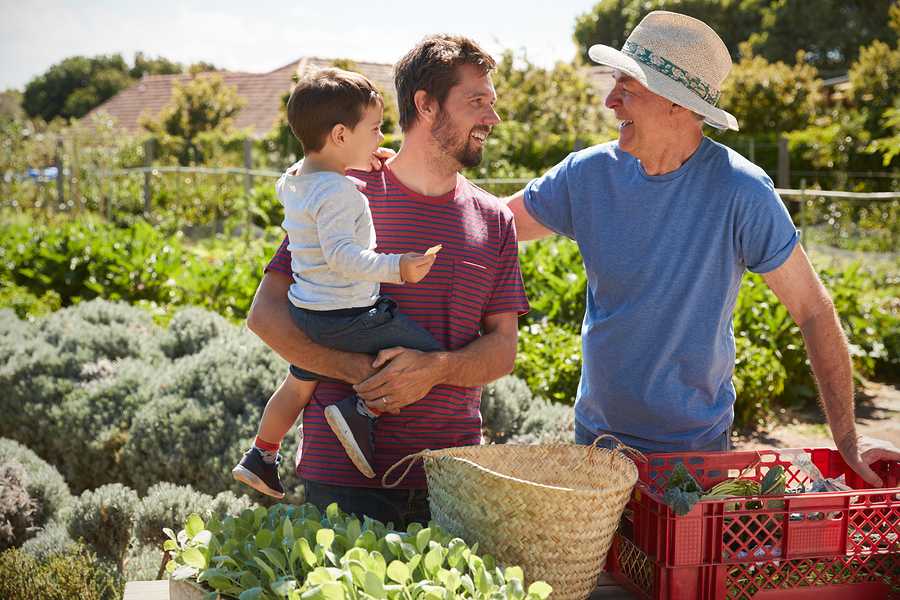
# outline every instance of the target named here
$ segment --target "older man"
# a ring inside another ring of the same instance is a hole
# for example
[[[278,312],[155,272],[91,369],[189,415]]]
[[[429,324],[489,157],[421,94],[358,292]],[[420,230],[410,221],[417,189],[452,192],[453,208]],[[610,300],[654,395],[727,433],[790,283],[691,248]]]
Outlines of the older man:
[[[516,234],[511,213],[497,199],[468,182],[458,171],[479,164],[485,140],[499,119],[493,108],[497,98],[490,76],[495,61],[474,42],[461,36],[428,36],[396,64],[395,78],[404,142],[398,154],[373,173],[353,172],[365,185],[380,252],[401,253],[442,245],[431,273],[415,285],[382,284],[382,290],[400,305],[401,310],[429,331],[447,351],[426,353],[404,348],[385,349],[376,357],[333,350],[314,344],[294,326],[288,311],[287,292],[292,280],[290,256],[284,243],[267,267],[249,315],[248,327],[284,358],[303,369],[354,384],[355,390],[373,408],[384,413],[374,428],[375,470],[377,478],[398,459],[423,449],[478,444],[481,436],[480,386],[512,371],[516,352],[517,316],[528,309],[518,265]],[[347,384],[322,382],[303,414],[303,447],[297,473],[305,480],[307,500],[323,507],[336,501],[344,510],[404,526],[409,521],[428,522],[424,471],[417,466],[396,489],[382,489],[378,478],[369,480],[357,471],[326,424],[323,409],[354,392]]]
[[[588,53],[594,61],[611,68],[615,83],[605,102],[620,121],[619,140],[576,152],[507,201],[514,213],[520,240],[541,238],[554,232],[577,240],[584,260],[589,287],[582,333],[584,364],[575,407],[577,442],[588,443],[601,433],[611,433],[643,451],[727,450],[736,392],[731,380],[735,357],[732,313],[745,269],[761,274],[801,328],[834,439],[847,463],[874,486],[881,482],[868,465],[881,458],[900,458],[900,453],[878,442],[859,442],[855,431],[851,366],[847,344],[831,301],[799,243],[798,233],[765,172],[728,148],[703,136],[702,124],[737,130],[736,118],[716,106],[722,83],[731,68],[729,53],[717,34],[698,19],[658,10],[646,16],[619,50],[596,44]]]

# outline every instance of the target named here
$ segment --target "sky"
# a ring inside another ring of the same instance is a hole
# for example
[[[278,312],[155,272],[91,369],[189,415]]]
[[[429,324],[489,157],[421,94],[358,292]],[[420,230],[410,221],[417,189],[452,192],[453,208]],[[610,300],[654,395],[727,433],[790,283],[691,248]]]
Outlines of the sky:
[[[393,63],[427,33],[459,33],[473,38],[495,55],[508,48],[541,66],[550,66],[558,60],[569,61],[577,54],[572,37],[576,17],[590,10],[597,0],[508,1],[454,0],[444,3],[407,0],[336,0],[279,2],[263,1],[119,1],[83,0],[79,2],[0,0],[0,89],[23,89],[27,82],[67,56],[121,53],[130,64],[136,51],[185,63],[204,61],[229,70],[259,72],[272,70],[304,56]]]

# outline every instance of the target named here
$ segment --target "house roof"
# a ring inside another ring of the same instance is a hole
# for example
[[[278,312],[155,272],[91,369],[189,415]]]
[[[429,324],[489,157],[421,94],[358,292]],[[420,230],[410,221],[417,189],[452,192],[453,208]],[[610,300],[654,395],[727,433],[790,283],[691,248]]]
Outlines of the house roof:
[[[334,59],[304,57],[267,73],[254,73],[223,71],[204,73],[196,75],[220,75],[227,85],[236,87],[238,95],[247,102],[235,117],[235,126],[239,129],[249,128],[256,138],[267,134],[277,122],[282,95],[290,91],[295,76],[308,70],[332,66]],[[115,118],[118,125],[131,133],[141,132],[141,117],[155,118],[170,101],[174,82],[188,82],[193,76],[188,74],[173,75],[147,75],[91,111],[86,118],[95,118],[104,113]],[[389,97],[393,98],[393,68],[391,64],[360,62],[354,62],[358,71],[366,76]]]

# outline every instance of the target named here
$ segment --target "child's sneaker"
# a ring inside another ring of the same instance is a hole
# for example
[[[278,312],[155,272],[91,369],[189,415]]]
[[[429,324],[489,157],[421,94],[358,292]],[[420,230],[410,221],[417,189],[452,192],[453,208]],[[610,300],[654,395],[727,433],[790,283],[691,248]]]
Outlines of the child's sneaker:
[[[254,446],[245,453],[239,463],[232,471],[233,477],[237,480],[251,487],[264,494],[280,499],[284,497],[284,489],[278,475],[278,467],[282,459],[280,454],[276,452],[271,454],[263,452]]]
[[[369,416],[362,414],[358,408],[359,400],[357,396],[348,396],[342,400],[325,408],[325,417],[329,425],[339,440],[348,456],[359,471],[369,478],[374,478],[375,474],[372,466],[374,453],[372,441],[373,425],[373,419]]]

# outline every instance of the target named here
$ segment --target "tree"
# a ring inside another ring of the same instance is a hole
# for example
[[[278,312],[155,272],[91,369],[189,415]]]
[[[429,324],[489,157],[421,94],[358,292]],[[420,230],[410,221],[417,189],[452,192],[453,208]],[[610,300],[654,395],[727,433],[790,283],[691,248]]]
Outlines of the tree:
[[[753,56],[749,43],[741,46],[745,54],[734,67],[723,85],[720,107],[734,114],[740,124],[742,134],[773,136],[779,133],[805,128],[812,123],[820,109],[822,81],[818,77],[817,70],[806,63],[801,50],[794,66],[781,62],[771,63],[761,56]]]
[[[876,138],[884,132],[882,118],[885,111],[892,107],[900,96],[900,49],[888,45],[880,41],[876,41],[867,47],[860,49],[858,58],[849,71],[850,88],[848,99],[852,105],[865,115],[865,126]]]
[[[587,61],[587,50],[592,44],[599,43],[621,48],[628,35],[648,12],[662,9],[686,14],[706,22],[721,36],[734,60],[740,59],[740,42],[751,41],[753,52],[769,61],[793,64],[798,50],[805,50],[804,59],[826,76],[845,73],[856,58],[860,47],[877,40],[892,43],[898,36],[891,27],[889,15],[898,0],[823,0],[814,4],[801,0],[601,0],[593,9],[577,18],[574,37],[581,56]]]
[[[0,121],[14,121],[19,120],[24,117],[24,111],[22,105],[23,94],[19,90],[10,89],[0,93]]]
[[[152,58],[146,57],[142,51],[135,54],[134,64],[129,71],[130,78],[138,79],[147,74],[151,75],[162,74],[178,74],[183,72],[184,68],[182,64],[162,57]]]
[[[889,13],[896,0],[821,0],[814,5],[802,0],[773,0],[763,10],[762,29],[748,37],[755,52],[772,61],[792,62],[798,49],[806,50],[804,59],[827,77],[845,73],[856,59],[862,46],[866,46],[877,40],[894,44],[898,35],[890,28]]]
[[[25,87],[23,102],[23,108],[30,117],[40,117],[48,121],[58,116],[68,118],[84,116],[90,109],[106,100],[131,83],[127,65],[119,53],[92,57],[77,56],[68,58],[52,66],[44,73],[32,79]]]
[[[488,139],[482,164],[468,174],[477,177],[509,177],[532,176],[555,164],[578,147],[600,142],[615,136],[614,128],[604,115],[602,108],[603,100],[578,66],[560,62],[552,69],[539,68],[507,51],[498,63],[493,78],[498,97],[496,109],[502,120]]]
[[[761,20],[761,11],[767,0],[601,0],[589,11],[576,19],[574,37],[582,59],[589,62],[587,51],[594,44],[602,44],[621,49],[630,33],[649,12],[656,10],[667,10],[681,13],[700,19],[712,27],[722,38],[734,59],[739,58],[739,44],[746,40],[750,32],[758,30]]]
[[[50,67],[47,71],[31,80],[26,86],[22,106],[30,118],[39,117],[47,121],[60,117],[67,119],[81,117],[146,74],[178,74],[185,70],[182,64],[162,57],[150,58],[139,52],[135,56],[134,65],[129,67],[120,54],[102,55],[91,57],[78,56],[70,57]],[[190,72],[209,71],[215,70],[214,64],[199,62],[188,67]]]
[[[194,77],[186,83],[175,81],[170,102],[162,111],[157,120],[146,120],[142,123],[145,129],[158,136],[162,148],[175,156],[182,165],[203,161],[204,153],[201,148],[215,136],[219,141],[233,133],[233,118],[246,102],[238,95],[236,87],[226,85],[221,75],[203,75]]]

